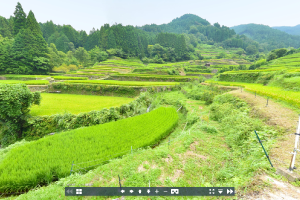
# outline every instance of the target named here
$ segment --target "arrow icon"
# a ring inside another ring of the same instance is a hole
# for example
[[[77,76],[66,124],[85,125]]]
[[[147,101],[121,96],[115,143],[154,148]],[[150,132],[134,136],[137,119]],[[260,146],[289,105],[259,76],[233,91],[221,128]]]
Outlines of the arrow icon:
[[[133,193],[135,191],[131,190],[130,189],[130,193]]]
[[[233,190],[231,189],[227,189],[227,194],[232,194],[233,192]]]
[[[218,189],[218,193],[219,191],[220,195],[223,191],[223,189]]]
[[[124,193],[125,191],[126,190],[121,190],[121,193]]]

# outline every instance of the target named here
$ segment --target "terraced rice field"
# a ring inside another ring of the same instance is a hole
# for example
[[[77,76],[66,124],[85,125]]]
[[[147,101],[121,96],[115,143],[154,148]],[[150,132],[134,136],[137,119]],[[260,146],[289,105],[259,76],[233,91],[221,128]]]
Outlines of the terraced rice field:
[[[178,120],[177,111],[173,108],[164,108],[162,107],[148,113],[142,115],[104,124],[82,128],[57,134],[34,141],[12,149],[4,158],[0,164],[0,192],[8,192],[25,191],[43,184],[48,184],[54,180],[68,176],[70,173],[70,167],[74,161],[75,167],[79,168],[92,169],[109,159],[121,156],[130,151],[131,147],[134,149],[155,144],[170,133],[177,124]]]
[[[123,104],[126,104],[134,100],[133,98],[106,96],[82,95],[68,94],[59,94],[45,93],[41,93],[42,99],[40,106],[35,105],[31,107],[31,111],[30,114],[35,116],[40,115],[51,115],[55,114],[68,112],[74,114],[78,114],[84,112],[88,112],[94,110],[100,110],[103,108],[117,107]]]

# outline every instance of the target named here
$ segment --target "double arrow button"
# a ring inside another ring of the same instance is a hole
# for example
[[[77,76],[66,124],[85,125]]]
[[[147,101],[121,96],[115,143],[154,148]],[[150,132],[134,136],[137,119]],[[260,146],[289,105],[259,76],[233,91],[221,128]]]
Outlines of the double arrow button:
[[[227,194],[232,194],[234,191],[231,189],[227,189]]]

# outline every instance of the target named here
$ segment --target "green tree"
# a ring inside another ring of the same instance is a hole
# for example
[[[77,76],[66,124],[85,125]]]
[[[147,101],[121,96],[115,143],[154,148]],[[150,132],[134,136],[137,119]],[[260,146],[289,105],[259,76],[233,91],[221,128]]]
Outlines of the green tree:
[[[82,47],[78,47],[80,48],[77,48],[74,54],[75,58],[84,66],[88,66],[87,65],[89,61],[89,55],[87,51]]]
[[[277,49],[272,51],[276,54],[277,58],[279,58],[285,56],[287,52],[287,49],[283,48],[280,49]]]
[[[189,33],[194,34],[196,34],[198,32],[198,28],[197,30],[196,26],[191,26],[189,30]]]
[[[22,28],[23,30],[26,26],[26,15],[20,3],[18,1],[16,8],[15,7],[14,18],[14,26],[13,31],[14,29],[14,35],[17,35]]]
[[[29,109],[32,104],[39,105],[41,100],[40,92],[31,93],[27,86],[24,84],[0,84],[0,133],[1,145],[5,146],[16,141],[17,138],[21,138],[23,136],[23,132],[26,127],[26,123],[29,115],[30,109]]]
[[[58,50],[61,51],[66,52],[64,53],[68,52],[69,48],[69,45],[68,45],[70,41],[69,40],[67,36],[63,34],[61,34],[60,37],[59,36],[55,42],[55,44]],[[51,38],[50,36],[49,40]]]
[[[47,44],[43,37],[42,38],[42,33],[39,26],[38,26],[35,18],[33,12],[30,12],[28,16],[28,28],[20,30],[16,36],[12,47],[13,53],[13,58],[15,61],[12,66],[12,70],[10,72],[18,74],[47,74],[50,69]]]
[[[9,25],[6,19],[5,18],[0,16],[0,34],[4,37],[6,37],[11,38],[12,36],[9,26]]]
[[[257,53],[258,51],[257,47],[254,45],[249,45],[246,49],[247,54],[252,55]]]
[[[43,28],[42,27],[43,36],[46,41],[48,41],[49,37],[54,33],[55,33],[56,29],[54,24],[52,20],[49,21],[48,21],[42,26]],[[53,41],[52,43],[54,43]]]
[[[10,66],[15,62],[12,57],[12,53],[11,49],[13,42],[13,40],[6,37],[7,38],[3,38],[0,34],[0,73],[8,73],[6,72],[10,71]]]
[[[43,35],[40,27],[36,20],[36,19],[33,12],[32,13],[31,9],[27,17],[26,22],[26,28],[30,30],[31,30],[34,35]]]
[[[219,59],[224,58],[226,57],[226,53],[225,52],[221,52],[215,57]]]
[[[98,62],[104,61],[108,58],[108,54],[104,51],[100,51],[102,50],[97,46],[96,45],[93,49],[88,52],[90,56],[91,60],[93,63]]]
[[[109,29],[107,40],[107,49],[109,49],[116,48],[116,42],[114,34],[112,29]]]
[[[66,56],[63,52],[59,51],[57,51],[55,44],[51,43],[49,49],[49,57],[51,69],[54,67],[58,67],[63,64],[64,60]]]
[[[273,60],[277,58],[277,56],[275,52],[272,52],[268,55],[267,60],[268,61],[269,61]]]

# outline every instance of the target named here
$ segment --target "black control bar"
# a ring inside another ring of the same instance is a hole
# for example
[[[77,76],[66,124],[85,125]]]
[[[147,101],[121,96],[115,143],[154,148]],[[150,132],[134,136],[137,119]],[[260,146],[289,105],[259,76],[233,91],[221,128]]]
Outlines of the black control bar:
[[[65,196],[235,196],[235,191],[234,187],[120,187],[65,187]]]

